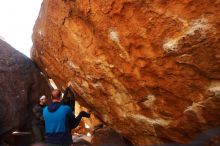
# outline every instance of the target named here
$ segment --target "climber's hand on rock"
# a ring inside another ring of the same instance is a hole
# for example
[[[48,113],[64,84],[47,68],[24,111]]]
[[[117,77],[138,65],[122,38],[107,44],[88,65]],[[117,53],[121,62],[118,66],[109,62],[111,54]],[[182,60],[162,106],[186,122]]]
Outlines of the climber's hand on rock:
[[[69,81],[67,85],[67,87],[68,87],[72,86],[71,81]]]
[[[81,111],[80,114],[82,117],[90,118],[90,114],[84,111]]]

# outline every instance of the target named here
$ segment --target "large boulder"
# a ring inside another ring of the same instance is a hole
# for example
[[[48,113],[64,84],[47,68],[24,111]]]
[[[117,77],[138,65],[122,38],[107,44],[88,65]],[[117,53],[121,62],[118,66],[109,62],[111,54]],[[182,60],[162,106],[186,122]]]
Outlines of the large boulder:
[[[156,144],[168,142],[186,143],[202,132],[220,125],[220,42],[220,2],[216,0],[203,0],[199,1],[191,0],[175,0],[77,0],[44,0],[34,29],[32,57],[47,76],[53,79],[61,90],[70,80],[72,87],[81,97],[77,99],[80,104],[90,109],[105,123],[137,145]]]
[[[1,136],[12,130],[30,130],[31,119],[32,115],[32,109],[34,104],[36,104],[40,96],[44,95],[49,95],[50,88],[45,78],[40,71],[30,59],[13,48],[8,44],[0,39],[0,85],[1,83],[0,90],[0,136]]]

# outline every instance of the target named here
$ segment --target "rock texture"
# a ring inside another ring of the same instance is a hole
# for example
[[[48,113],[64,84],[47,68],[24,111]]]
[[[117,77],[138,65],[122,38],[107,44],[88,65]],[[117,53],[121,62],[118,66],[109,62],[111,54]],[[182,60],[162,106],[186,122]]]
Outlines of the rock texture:
[[[80,131],[76,130],[78,129],[78,126],[75,130],[74,128],[74,132],[82,134],[85,134],[89,131],[87,130],[92,130],[96,128],[98,126],[102,125],[103,123],[93,114],[86,108],[81,106],[76,102],[75,109],[75,114],[77,115],[82,111],[86,111],[87,113],[91,113],[90,116],[90,118],[83,118],[82,120],[83,122],[79,123],[83,125],[81,125],[82,131],[83,132],[80,132],[81,130]]]
[[[110,128],[108,127],[103,127],[105,128],[101,128],[94,131],[92,137],[91,142],[92,146],[107,146],[105,145],[114,146],[132,146],[127,144],[126,143],[126,142],[123,137]]]
[[[44,94],[48,95],[49,91],[49,86],[46,80],[39,70],[31,60],[24,55],[17,51],[4,41],[0,40],[0,85],[1,83],[0,90],[0,136],[12,129],[29,130],[26,128],[30,128],[32,111],[33,104],[35,104],[39,97]]]
[[[41,10],[34,29],[32,57],[46,74],[53,79],[60,89],[66,86],[68,82],[72,81],[72,86],[81,97],[76,100],[88,108],[92,109],[95,114],[107,124],[137,145],[156,144],[168,142],[186,143],[202,132],[220,125],[220,42],[220,0],[202,0],[198,1],[192,0],[98,0],[44,0]]]

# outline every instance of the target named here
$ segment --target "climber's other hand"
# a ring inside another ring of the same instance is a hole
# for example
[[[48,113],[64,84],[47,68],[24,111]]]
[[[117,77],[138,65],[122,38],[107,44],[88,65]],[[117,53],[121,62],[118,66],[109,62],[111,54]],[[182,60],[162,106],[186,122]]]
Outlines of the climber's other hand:
[[[82,117],[90,118],[90,114],[84,111],[81,111],[80,114]]]

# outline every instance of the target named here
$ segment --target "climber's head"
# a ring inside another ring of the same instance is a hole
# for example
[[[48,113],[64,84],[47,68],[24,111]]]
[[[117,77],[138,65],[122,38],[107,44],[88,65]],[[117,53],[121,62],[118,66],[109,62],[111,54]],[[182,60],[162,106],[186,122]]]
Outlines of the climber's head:
[[[52,91],[52,100],[61,100],[61,95],[62,95],[60,90],[56,89]]]
[[[39,101],[41,105],[45,105],[47,101],[46,98],[46,96],[44,95],[40,97]]]

